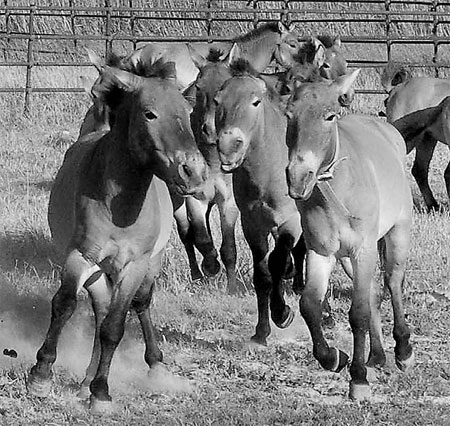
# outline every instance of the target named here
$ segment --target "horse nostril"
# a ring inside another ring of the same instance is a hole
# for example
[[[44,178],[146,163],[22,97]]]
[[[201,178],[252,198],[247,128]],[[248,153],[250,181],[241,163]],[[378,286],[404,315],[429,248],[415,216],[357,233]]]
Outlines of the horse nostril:
[[[192,175],[192,171],[190,167],[186,164],[183,164],[182,167],[182,169],[185,175],[189,177],[193,176]]]

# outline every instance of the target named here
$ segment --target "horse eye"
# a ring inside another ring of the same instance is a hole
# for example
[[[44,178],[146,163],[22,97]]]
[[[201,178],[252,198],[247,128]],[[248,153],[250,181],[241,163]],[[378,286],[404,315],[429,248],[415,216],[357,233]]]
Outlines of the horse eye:
[[[256,107],[262,102],[260,101],[262,100],[258,99],[253,102],[252,103],[253,106]]]
[[[328,114],[325,118],[325,120],[330,122],[334,121],[337,117],[337,115],[333,113]]]
[[[144,112],[144,115],[147,120],[153,120],[157,118],[158,117],[156,113],[154,111],[148,110]]]

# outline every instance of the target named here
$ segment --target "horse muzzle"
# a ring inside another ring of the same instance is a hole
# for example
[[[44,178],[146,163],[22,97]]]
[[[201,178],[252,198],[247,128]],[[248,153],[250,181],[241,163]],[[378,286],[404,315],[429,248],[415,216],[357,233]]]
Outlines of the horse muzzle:
[[[204,190],[208,177],[208,166],[203,156],[199,152],[194,154],[184,153],[177,159],[175,164],[176,174],[174,181],[175,186],[178,193],[183,196],[192,195],[194,196],[200,193]]]
[[[297,166],[293,166],[290,164],[286,170],[286,175],[288,187],[289,196],[294,199],[304,201],[309,199],[316,184],[317,180],[316,173],[312,170],[297,170],[300,168]]]
[[[230,173],[241,165],[245,159],[246,145],[247,147],[245,136],[239,129],[232,129],[232,130],[220,133],[218,143],[219,156],[221,164],[221,169],[226,173]]]

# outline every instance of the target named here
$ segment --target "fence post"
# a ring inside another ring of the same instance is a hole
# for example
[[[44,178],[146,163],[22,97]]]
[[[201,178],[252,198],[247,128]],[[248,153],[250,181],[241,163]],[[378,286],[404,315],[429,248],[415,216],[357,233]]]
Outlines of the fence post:
[[[386,17],[385,21],[386,25],[386,40],[387,58],[387,62],[390,62],[391,58],[391,40],[390,36],[391,26],[391,16],[390,12],[391,0],[385,0],[385,5]]]
[[[135,14],[133,4],[133,0],[129,0],[129,6],[131,10],[130,15],[130,28],[133,39],[132,40],[133,46],[133,50],[136,50],[137,42],[136,38],[135,19]]]
[[[74,4],[74,0],[69,0],[69,7],[71,8],[70,13],[70,17],[72,33],[75,37],[75,30],[76,30],[75,25],[75,17]],[[74,38],[73,43],[74,41],[74,48],[77,48],[77,40],[78,39]]]
[[[26,76],[25,97],[24,114],[29,116],[30,110],[30,104],[32,88],[32,71],[34,58],[33,51],[33,46],[35,37],[34,24],[34,19],[36,8],[35,0],[30,0],[29,23],[29,33],[27,53],[27,63]]]
[[[433,16],[433,26],[432,30],[433,40],[433,56],[432,61],[434,65],[434,71],[435,77],[439,77],[439,68],[437,65],[437,60],[439,44],[437,40],[437,33],[439,21],[439,19],[436,13],[437,11],[438,4],[438,0],[433,0],[433,3],[431,7],[432,12],[436,12]]]
[[[106,39],[105,44],[105,57],[109,52],[112,48],[111,29],[111,4],[110,0],[105,0],[106,15],[105,30]]]

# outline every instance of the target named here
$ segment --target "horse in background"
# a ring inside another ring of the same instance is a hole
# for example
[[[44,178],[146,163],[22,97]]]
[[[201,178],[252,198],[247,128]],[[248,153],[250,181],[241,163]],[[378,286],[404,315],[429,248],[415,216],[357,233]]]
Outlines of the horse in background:
[[[447,121],[448,117],[448,102],[444,100],[450,95],[450,79],[427,77],[411,77],[405,68],[396,65],[392,66],[387,65],[382,76],[382,81],[385,88],[390,89],[388,97],[385,101],[387,120],[401,132],[405,140],[408,155],[415,148],[416,152],[413,166],[411,172],[417,183],[428,211],[433,210],[437,211],[440,207],[432,192],[428,181],[429,167],[436,145],[438,141],[450,146],[449,134]],[[448,195],[450,199],[450,161],[444,172],[444,178]]]
[[[353,271],[353,292],[349,318],[353,336],[353,356],[350,368],[350,398],[358,400],[370,398],[370,389],[367,377],[365,350],[366,333],[370,330],[370,350],[367,366],[382,366],[387,361],[382,345],[381,314],[381,290],[374,279],[378,248],[384,267],[384,278],[391,295],[394,318],[395,357],[398,368],[405,371],[413,365],[414,357],[410,341],[410,332],[406,323],[402,299],[402,292],[412,224],[412,198],[405,169],[405,145],[400,133],[391,125],[369,116],[350,115],[340,118],[339,97],[350,89],[359,72],[358,70],[331,83],[304,83],[297,88],[286,109],[288,119],[286,141],[289,151],[289,162],[285,172],[290,196],[295,200],[300,216],[307,249],[306,258],[306,283],[300,302],[300,311],[310,331],[313,343],[313,354],[324,369],[339,372],[347,365],[349,358],[346,353],[329,345],[324,336],[321,325],[322,304],[326,296],[330,274],[338,258],[350,258]],[[280,297],[276,304],[282,308],[286,303]],[[273,287],[273,294],[279,296],[278,288]]]

